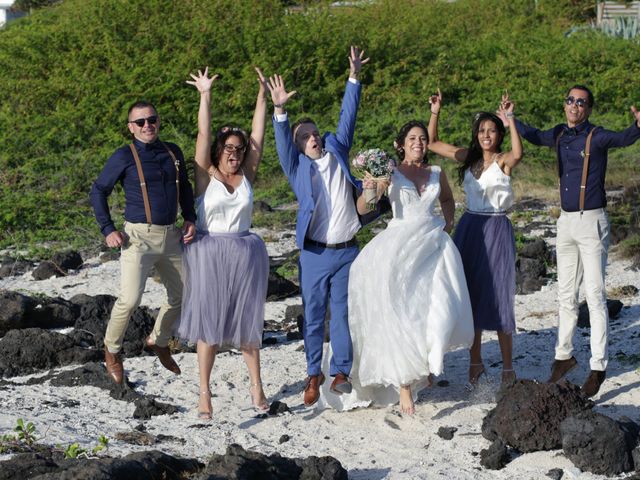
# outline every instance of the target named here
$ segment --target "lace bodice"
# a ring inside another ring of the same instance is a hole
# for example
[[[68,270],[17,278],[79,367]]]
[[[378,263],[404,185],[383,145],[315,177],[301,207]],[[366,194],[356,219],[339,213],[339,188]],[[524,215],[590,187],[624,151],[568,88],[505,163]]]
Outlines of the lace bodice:
[[[394,223],[406,221],[423,221],[428,220],[444,224],[444,220],[434,213],[435,202],[439,199],[440,189],[440,166],[431,166],[429,178],[422,192],[418,192],[413,182],[402,174],[398,169],[394,169],[391,179],[391,184],[389,188],[389,198],[391,205],[394,219],[390,222],[390,226]]]
[[[465,172],[464,181],[464,189],[466,196],[467,208],[473,212],[483,212],[488,213],[503,212],[512,206],[514,200],[514,196],[511,184],[511,178],[503,172],[497,162],[494,161],[481,175],[479,179],[475,178],[469,169]]]

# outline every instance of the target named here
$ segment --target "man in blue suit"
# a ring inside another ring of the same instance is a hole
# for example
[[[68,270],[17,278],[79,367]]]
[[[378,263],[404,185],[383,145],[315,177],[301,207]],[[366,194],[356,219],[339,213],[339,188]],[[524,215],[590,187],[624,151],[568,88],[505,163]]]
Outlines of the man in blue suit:
[[[331,303],[330,335],[333,356],[330,362],[330,375],[334,378],[330,390],[335,394],[351,393],[350,375],[353,354],[348,322],[347,300],[349,268],[359,252],[355,236],[361,226],[355,200],[359,188],[349,170],[349,151],[352,145],[361,88],[358,78],[362,65],[369,61],[364,58],[364,52],[352,46],[349,55],[350,71],[336,132],[321,136],[315,123],[309,118],[300,119],[290,128],[284,105],[296,92],[287,92],[279,75],[270,78],[270,88],[275,110],[273,122],[279,160],[299,203],[296,232],[297,245],[301,250],[299,263],[301,288],[304,307],[304,324],[303,331],[308,374],[304,394],[304,404],[310,406],[317,402],[324,377],[321,368],[327,300]]]

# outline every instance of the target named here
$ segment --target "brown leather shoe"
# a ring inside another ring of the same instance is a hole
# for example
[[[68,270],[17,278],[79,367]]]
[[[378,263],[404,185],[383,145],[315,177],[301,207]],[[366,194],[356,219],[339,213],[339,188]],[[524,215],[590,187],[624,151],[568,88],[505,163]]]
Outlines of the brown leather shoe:
[[[606,371],[599,371],[591,370],[590,373],[582,387],[582,391],[586,397],[592,397],[597,394],[600,388],[606,377]]]
[[[124,377],[124,371],[122,357],[118,354],[114,354],[109,351],[105,345],[104,353],[105,351],[105,364],[107,373],[112,379],[116,384],[122,384]]]
[[[178,375],[182,372],[179,367],[171,355],[169,347],[160,347],[154,343],[150,336],[145,339],[145,347],[155,353],[163,366],[168,370]]]
[[[348,377],[342,373],[336,374],[332,383],[330,387],[331,392],[338,395],[351,393],[352,389],[352,385]]]
[[[306,406],[310,406],[314,404],[318,401],[320,394],[320,386],[325,382],[325,376],[321,373],[318,375],[307,376],[304,392],[304,403]]]
[[[556,383],[561,379],[570,371],[577,366],[577,361],[573,355],[570,359],[564,360],[554,360],[551,370],[551,376],[547,383]]]

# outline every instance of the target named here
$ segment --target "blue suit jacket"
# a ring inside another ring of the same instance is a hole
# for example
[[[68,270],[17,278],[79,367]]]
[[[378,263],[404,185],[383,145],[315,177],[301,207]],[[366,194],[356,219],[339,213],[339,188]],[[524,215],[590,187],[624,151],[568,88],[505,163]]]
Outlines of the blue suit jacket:
[[[277,151],[281,166],[297,198],[299,206],[296,229],[296,242],[298,247],[302,249],[304,245],[304,241],[313,213],[315,205],[312,193],[311,172],[311,166],[312,160],[298,150],[293,140],[288,119],[279,123],[274,116],[273,121]],[[348,81],[344,95],[337,129],[335,133],[325,133],[323,137],[323,144],[326,151],[333,153],[346,177],[356,190],[360,190],[361,185],[351,174],[349,166],[349,151],[352,145],[361,90],[361,84]]]

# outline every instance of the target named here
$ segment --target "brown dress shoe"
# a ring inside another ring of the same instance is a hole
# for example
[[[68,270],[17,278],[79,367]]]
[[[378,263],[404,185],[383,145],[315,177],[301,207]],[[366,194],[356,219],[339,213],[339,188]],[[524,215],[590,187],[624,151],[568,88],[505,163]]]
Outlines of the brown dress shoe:
[[[304,403],[306,406],[310,406],[314,404],[318,401],[320,394],[320,386],[325,382],[325,376],[321,373],[318,375],[314,375],[307,377],[304,392]]]
[[[163,366],[168,370],[178,375],[182,372],[179,367],[171,355],[169,347],[161,347],[155,344],[150,336],[145,339],[145,347],[155,353]]]
[[[601,371],[591,370],[590,373],[582,387],[582,391],[586,397],[592,397],[597,394],[600,388],[606,377],[606,371]]]
[[[554,360],[551,370],[551,376],[547,383],[556,383],[561,379],[570,371],[577,366],[577,361],[573,355],[570,359],[564,360]]]
[[[342,373],[336,374],[332,383],[330,387],[330,391],[338,395],[351,393],[352,389],[352,385],[347,376]]]
[[[116,384],[123,384],[124,372],[123,363],[122,359],[119,354],[115,354],[110,352],[109,351],[105,345],[104,353],[105,351],[105,364],[107,373]]]

